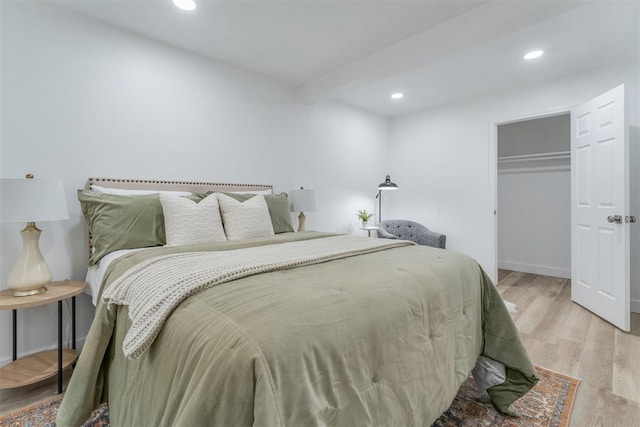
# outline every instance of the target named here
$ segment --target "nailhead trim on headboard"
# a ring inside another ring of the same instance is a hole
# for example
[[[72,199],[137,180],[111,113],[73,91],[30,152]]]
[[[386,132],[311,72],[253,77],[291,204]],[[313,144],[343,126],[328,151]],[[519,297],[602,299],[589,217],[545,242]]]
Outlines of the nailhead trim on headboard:
[[[89,190],[93,184],[111,188],[137,189],[148,190],[159,190],[196,191],[227,190],[231,191],[236,190],[240,191],[257,190],[273,190],[273,186],[265,184],[247,184],[219,183],[188,181],[151,180],[133,179],[105,178],[96,178],[90,177],[85,186]]]

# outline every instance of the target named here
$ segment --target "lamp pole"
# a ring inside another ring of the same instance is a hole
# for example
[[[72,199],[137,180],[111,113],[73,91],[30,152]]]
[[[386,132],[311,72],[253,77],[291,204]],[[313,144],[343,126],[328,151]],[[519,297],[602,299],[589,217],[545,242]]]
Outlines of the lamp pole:
[[[378,194],[377,196],[379,205],[378,212],[378,223],[382,222],[381,215],[381,198],[382,190],[397,190],[398,188],[397,184],[391,182],[390,177],[389,175],[386,175],[385,180],[386,181],[378,185]]]

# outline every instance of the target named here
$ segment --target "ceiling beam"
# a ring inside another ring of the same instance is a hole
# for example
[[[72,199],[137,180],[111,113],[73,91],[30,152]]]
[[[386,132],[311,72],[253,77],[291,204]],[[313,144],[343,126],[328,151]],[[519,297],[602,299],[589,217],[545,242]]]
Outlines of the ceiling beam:
[[[490,1],[402,41],[362,58],[299,87],[297,92],[306,103],[334,96],[339,92],[356,89],[413,69],[433,63],[453,54],[460,53],[486,42],[509,34],[584,5],[579,2],[523,1]]]

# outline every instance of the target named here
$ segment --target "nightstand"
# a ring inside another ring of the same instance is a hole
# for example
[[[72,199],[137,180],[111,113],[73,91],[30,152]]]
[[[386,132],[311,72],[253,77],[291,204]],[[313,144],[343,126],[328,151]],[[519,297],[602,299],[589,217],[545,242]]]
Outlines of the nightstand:
[[[380,228],[376,226],[368,226],[366,227],[360,227],[361,230],[363,230],[367,231],[368,235],[368,237],[371,237],[371,231],[376,231]]]
[[[0,388],[14,388],[32,384],[51,377],[58,375],[58,393],[62,393],[63,370],[75,362],[77,358],[76,345],[76,311],[75,296],[83,292],[85,286],[85,282],[64,281],[47,285],[47,292],[30,296],[14,297],[12,289],[0,291],[0,310],[12,310],[13,328],[13,361],[0,368]],[[17,357],[17,310],[49,304],[58,302],[58,349],[45,351],[26,356],[19,359]],[[71,297],[72,313],[72,349],[62,349],[62,315],[63,311],[62,302]]]

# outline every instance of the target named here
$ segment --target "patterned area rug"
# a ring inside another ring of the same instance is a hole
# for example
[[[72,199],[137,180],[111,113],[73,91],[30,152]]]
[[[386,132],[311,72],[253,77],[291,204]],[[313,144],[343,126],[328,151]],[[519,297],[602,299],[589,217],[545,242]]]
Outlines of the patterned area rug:
[[[580,380],[537,366],[536,370],[541,381],[529,392],[513,404],[521,414],[520,419],[503,415],[484,399],[478,390],[472,378],[467,379],[461,387],[451,406],[432,426],[437,427],[495,427],[499,426],[560,427],[568,426],[576,393]]]
[[[514,404],[521,414],[521,419],[504,416],[497,412],[490,403],[483,400],[472,379],[467,379],[460,389],[450,408],[432,425],[436,427],[493,427],[502,426],[559,427],[568,426],[570,416],[579,381],[580,380],[536,366],[540,381],[530,392]],[[0,416],[0,427],[55,427],[55,419],[62,396],[55,396],[25,408]],[[109,427],[109,416],[108,407],[103,404],[93,412],[90,418],[82,427]]]
[[[53,397],[45,399],[33,405],[0,416],[0,427],[57,427],[55,422],[59,405],[63,395],[58,395]],[[109,427],[109,414],[107,404],[102,404],[92,413],[89,419],[83,425],[83,427]]]

